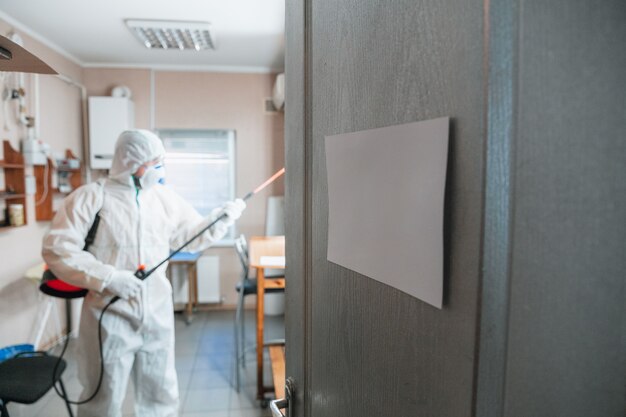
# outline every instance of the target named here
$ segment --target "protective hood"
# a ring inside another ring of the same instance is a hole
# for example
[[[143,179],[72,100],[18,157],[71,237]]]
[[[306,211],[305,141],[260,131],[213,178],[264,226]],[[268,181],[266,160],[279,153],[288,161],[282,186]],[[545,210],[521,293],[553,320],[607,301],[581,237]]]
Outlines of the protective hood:
[[[119,182],[132,185],[132,176],[142,164],[164,156],[165,152],[162,142],[157,135],[150,131],[146,130],[137,129],[122,132],[116,142],[112,166],[109,172],[109,177]]]

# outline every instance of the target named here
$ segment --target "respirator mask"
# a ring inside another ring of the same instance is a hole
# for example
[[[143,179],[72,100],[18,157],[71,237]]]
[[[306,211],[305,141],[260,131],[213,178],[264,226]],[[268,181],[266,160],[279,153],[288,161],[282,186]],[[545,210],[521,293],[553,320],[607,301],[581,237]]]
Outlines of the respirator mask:
[[[141,189],[146,190],[152,187],[157,184],[165,184],[165,168],[160,162],[159,164],[148,166],[144,173],[138,180],[139,185]]]

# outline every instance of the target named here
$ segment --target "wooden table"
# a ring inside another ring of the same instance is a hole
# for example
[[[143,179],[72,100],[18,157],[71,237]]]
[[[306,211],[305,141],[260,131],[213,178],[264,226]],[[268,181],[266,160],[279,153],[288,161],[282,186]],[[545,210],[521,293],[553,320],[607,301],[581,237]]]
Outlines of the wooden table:
[[[185,310],[185,319],[187,324],[191,323],[193,316],[193,309],[198,303],[198,291],[197,268],[197,262],[202,253],[180,252],[173,257],[169,262],[169,266],[178,265],[184,265],[187,267],[188,285],[188,299]]]
[[[249,242],[249,259],[251,268],[256,268],[257,274],[257,296],[256,309],[257,343],[256,349],[257,357],[257,399],[262,400],[266,392],[273,392],[275,387],[265,387],[263,382],[264,318],[264,298],[265,290],[271,288],[285,288],[285,278],[265,279],[265,269],[284,269],[285,245],[285,240],[284,236],[262,236],[260,237],[252,237]]]
[[[270,345],[269,349],[273,380],[275,397],[276,399],[283,398],[285,393],[285,382],[286,378],[285,371],[285,351],[284,345]]]

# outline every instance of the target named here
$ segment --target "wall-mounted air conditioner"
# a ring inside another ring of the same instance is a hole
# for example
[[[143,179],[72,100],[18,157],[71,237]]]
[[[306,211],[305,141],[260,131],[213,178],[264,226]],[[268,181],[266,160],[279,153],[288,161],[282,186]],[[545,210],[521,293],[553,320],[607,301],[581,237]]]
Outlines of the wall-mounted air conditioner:
[[[272,99],[275,109],[279,110],[283,107],[285,99],[285,76],[283,72],[277,75],[273,88]]]

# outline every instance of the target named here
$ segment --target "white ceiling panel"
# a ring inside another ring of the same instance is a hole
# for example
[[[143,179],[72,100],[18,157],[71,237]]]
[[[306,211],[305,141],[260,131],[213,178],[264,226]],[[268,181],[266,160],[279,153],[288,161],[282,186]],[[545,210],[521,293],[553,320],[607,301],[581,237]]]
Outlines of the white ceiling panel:
[[[117,66],[176,67],[203,68],[210,67],[239,68],[243,70],[281,70],[284,65],[284,0],[109,0],[105,1],[65,0],[30,0],[26,1],[0,0],[0,16],[11,22],[19,23],[75,57],[85,66]],[[216,38],[216,50],[191,51],[187,50],[151,50],[146,48],[133,36],[124,23],[124,19],[144,19],[206,21],[210,23]]]

